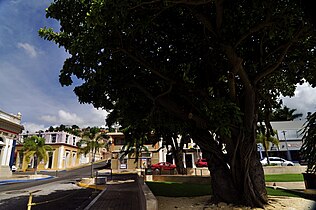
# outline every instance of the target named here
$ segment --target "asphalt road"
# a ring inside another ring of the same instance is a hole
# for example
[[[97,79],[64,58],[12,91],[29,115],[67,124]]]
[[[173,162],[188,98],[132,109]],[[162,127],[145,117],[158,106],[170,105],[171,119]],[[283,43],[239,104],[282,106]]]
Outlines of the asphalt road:
[[[0,210],[26,210],[30,192],[37,191],[33,195],[32,203],[36,203],[36,205],[32,206],[32,210],[38,210],[42,209],[46,210],[83,209],[92,201],[94,197],[98,195],[99,191],[92,189],[88,189],[82,188],[76,185],[76,181],[78,181],[82,178],[91,176],[91,166],[84,167],[68,171],[57,172],[58,177],[52,179],[32,182],[20,183],[16,183],[5,185],[1,185],[0,190]],[[94,164],[95,171],[106,163],[104,162]],[[55,176],[56,172],[40,172],[40,174],[46,174]]]

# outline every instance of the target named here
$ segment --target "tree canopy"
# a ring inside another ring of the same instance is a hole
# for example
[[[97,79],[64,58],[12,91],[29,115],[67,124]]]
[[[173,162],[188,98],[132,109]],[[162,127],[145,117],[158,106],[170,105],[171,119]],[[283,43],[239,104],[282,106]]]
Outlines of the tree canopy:
[[[200,0],[141,1],[129,0],[118,1],[86,0],[55,0],[47,10],[47,17],[57,19],[61,26],[59,32],[49,28],[42,28],[39,32],[43,38],[55,42],[66,49],[71,55],[65,62],[60,74],[60,84],[71,85],[74,75],[83,82],[73,90],[81,103],[89,103],[112,112],[106,122],[110,124],[117,122],[124,127],[132,125],[136,134],[151,129],[165,133],[173,133],[185,130],[201,148],[207,159],[212,178],[213,197],[215,202],[221,201],[262,207],[267,201],[262,167],[258,159],[256,149],[256,129],[259,109],[267,110],[267,117],[276,104],[279,96],[293,96],[296,83],[307,81],[314,86],[316,85],[315,68],[315,31],[308,21],[299,1],[287,0],[248,1]]]
[[[293,120],[301,117],[304,115],[301,113],[294,113],[298,110],[296,109],[290,109],[289,107],[285,106],[283,106],[283,107],[275,109],[272,114],[271,119],[273,121],[293,121]]]

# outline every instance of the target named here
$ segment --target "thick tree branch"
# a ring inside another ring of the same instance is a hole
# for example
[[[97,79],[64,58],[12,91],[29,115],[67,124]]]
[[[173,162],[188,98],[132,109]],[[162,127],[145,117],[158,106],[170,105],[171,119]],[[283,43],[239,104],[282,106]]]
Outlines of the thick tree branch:
[[[174,83],[174,81],[160,73],[159,70],[154,69],[154,67],[153,67],[147,62],[143,59],[134,55],[128,51],[124,49],[117,49],[120,51],[124,53],[138,63],[150,71],[154,74],[162,79],[171,82],[169,83]]]
[[[201,22],[208,31],[212,34],[216,36],[217,35],[213,28],[212,23],[211,23],[209,18],[208,18],[204,15],[200,13],[194,9],[190,7],[187,9],[190,9],[195,17],[197,18],[197,20]]]
[[[131,82],[131,87],[135,87],[139,90],[144,93],[146,97],[154,102],[155,100],[155,99],[152,94],[148,91],[142,86],[137,82],[134,80],[132,81]]]
[[[275,71],[277,69],[278,69],[284,59],[284,58],[288,52],[293,43],[297,41],[298,38],[302,32],[303,31],[301,27],[296,33],[292,39],[282,47],[283,49],[283,50],[280,55],[275,64],[271,65],[264,69],[262,73],[257,75],[255,79],[254,80],[254,84],[257,84],[260,80],[264,78]]]
[[[246,88],[251,88],[251,82],[246,72],[243,67],[242,63],[243,61],[237,54],[231,46],[226,45],[226,46],[223,47],[230,62],[233,68],[232,74],[233,73],[234,75],[238,75]]]
[[[223,16],[224,12],[223,9],[224,11],[223,4],[224,0],[215,0],[216,10],[216,30],[219,35],[220,33],[220,31],[223,20]]]
[[[263,29],[272,25],[272,22],[265,22],[263,23],[258,25],[250,29],[248,32],[241,36],[241,37],[236,43],[234,46],[235,50],[238,46],[239,45],[243,42],[241,41],[243,41],[247,38],[254,33],[255,33]]]
[[[179,0],[171,1],[173,0],[168,0],[164,2],[169,3],[179,4],[192,5],[197,5],[195,6],[207,4],[213,1],[214,0]]]

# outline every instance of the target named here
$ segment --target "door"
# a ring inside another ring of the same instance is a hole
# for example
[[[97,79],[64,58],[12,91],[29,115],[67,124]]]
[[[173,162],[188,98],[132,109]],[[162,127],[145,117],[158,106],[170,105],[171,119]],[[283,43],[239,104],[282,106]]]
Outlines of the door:
[[[48,153],[49,157],[48,164],[48,168],[52,169],[50,168],[52,168],[53,160],[53,152],[50,152]]]
[[[193,168],[193,165],[192,154],[185,154],[185,156],[186,168]]]

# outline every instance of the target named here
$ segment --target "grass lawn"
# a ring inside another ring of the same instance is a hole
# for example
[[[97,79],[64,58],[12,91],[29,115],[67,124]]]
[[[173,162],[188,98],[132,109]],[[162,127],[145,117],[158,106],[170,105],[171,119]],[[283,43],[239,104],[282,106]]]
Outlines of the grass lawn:
[[[302,174],[271,174],[269,175],[265,175],[265,181],[268,182],[295,182],[304,181],[303,176]]]
[[[146,182],[146,183],[152,192],[155,196],[177,197],[190,197],[207,195],[211,195],[211,186],[209,185],[193,184],[186,183],[164,182]],[[277,189],[267,188],[268,195],[281,196],[298,197],[300,197],[296,195],[280,189]]]
[[[155,196],[179,197],[191,197],[196,196],[211,195],[211,189],[210,185],[193,184],[187,183],[166,182],[146,182],[146,183],[152,192]]]

